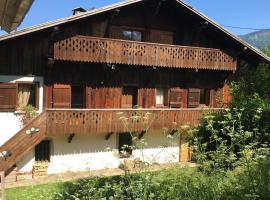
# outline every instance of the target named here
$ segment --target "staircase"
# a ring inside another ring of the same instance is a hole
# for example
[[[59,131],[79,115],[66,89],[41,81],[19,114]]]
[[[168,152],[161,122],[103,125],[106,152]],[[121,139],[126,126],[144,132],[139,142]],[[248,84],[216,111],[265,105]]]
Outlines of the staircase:
[[[7,175],[9,171],[16,163],[18,161],[27,153],[43,140],[46,136],[46,112],[43,112],[35,118],[16,134],[3,145],[0,148],[0,172],[2,171],[6,173],[6,175]]]

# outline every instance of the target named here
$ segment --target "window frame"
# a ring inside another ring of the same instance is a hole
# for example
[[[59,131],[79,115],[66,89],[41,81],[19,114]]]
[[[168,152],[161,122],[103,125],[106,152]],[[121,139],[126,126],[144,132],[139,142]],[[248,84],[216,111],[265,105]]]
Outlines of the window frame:
[[[70,87],[71,98],[70,107],[73,109],[86,109],[86,97],[87,93],[86,90],[86,86],[81,84],[71,84]],[[72,104],[73,102],[72,93],[73,95],[72,90],[73,87],[81,87],[83,92],[83,100],[82,104],[83,103],[81,108],[75,108],[71,105],[74,105]]]
[[[168,87],[161,87],[163,86],[159,87],[160,86],[156,87],[155,92],[155,103],[156,107],[167,108],[169,105],[169,91]],[[158,89],[162,89],[163,91],[163,104],[159,104],[157,103],[157,99]]]
[[[142,42],[144,41],[145,29],[141,28],[127,27],[122,27],[121,32],[121,36],[123,40],[128,40],[138,42]],[[133,38],[133,32],[140,32],[141,34],[141,39],[140,41],[132,39]],[[131,32],[131,36],[132,38],[130,39],[128,39],[124,38],[124,31],[129,31]]]
[[[210,100],[211,98],[210,89],[204,88],[189,88],[188,91],[187,99],[188,101],[188,105],[187,103],[188,108],[198,108],[202,106],[210,107],[211,105]],[[200,94],[198,96],[198,105],[196,106],[190,106],[189,101],[190,97],[190,93],[196,93]],[[191,90],[197,90],[200,92],[195,92]],[[204,91],[203,94],[204,94],[202,99],[202,91]],[[207,96],[208,94],[208,98]]]
[[[35,81],[31,82],[27,81],[16,81],[15,84],[16,82],[16,86],[17,90],[16,88],[17,92],[16,90],[17,99],[16,106],[16,110],[21,110],[21,108],[19,108],[19,86],[20,84],[29,85],[35,85],[35,104],[37,105],[33,106],[38,110],[39,110],[39,101],[40,93],[39,95],[40,82]]]

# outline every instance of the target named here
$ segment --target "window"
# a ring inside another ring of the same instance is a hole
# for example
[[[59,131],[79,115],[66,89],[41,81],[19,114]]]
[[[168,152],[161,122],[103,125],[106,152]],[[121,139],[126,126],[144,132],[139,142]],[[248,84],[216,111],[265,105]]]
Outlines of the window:
[[[199,105],[204,105],[208,106],[209,104],[210,98],[210,94],[209,90],[205,89],[189,89],[188,98],[188,107],[191,108],[195,108],[201,106]]]
[[[123,39],[137,41],[142,41],[142,32],[138,31],[130,30],[125,30],[121,33],[123,33]]]
[[[50,159],[50,153],[51,155],[50,148],[50,143],[52,143],[48,140],[45,140],[43,141],[35,147],[35,161],[48,161],[49,163]]]
[[[71,86],[71,108],[82,108],[86,107],[84,105],[85,89],[83,86],[75,85],[76,86]]]
[[[38,84],[34,83],[19,83],[18,86],[18,108],[21,109],[28,105],[32,105],[32,106],[37,108],[38,106],[38,100],[37,96],[38,92]]]
[[[156,105],[162,106],[166,106],[167,104],[167,93],[168,95],[167,91],[168,92],[166,88],[156,88]]]
[[[119,133],[119,141],[118,146],[119,152],[122,158],[123,157],[127,157],[131,155],[132,155],[132,147],[131,149],[132,143],[132,138],[130,134],[131,133]]]
[[[200,92],[200,104],[202,104],[208,106],[210,102],[209,103],[210,99],[210,91],[206,89],[201,89]]]

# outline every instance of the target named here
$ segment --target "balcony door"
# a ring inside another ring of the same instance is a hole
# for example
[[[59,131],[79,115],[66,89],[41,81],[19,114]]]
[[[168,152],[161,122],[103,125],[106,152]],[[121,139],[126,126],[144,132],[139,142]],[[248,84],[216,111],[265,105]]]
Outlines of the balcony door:
[[[133,108],[138,105],[138,88],[136,87],[124,87],[123,89],[122,96],[122,100],[121,98],[122,104],[122,108]]]
[[[71,108],[79,109],[80,108],[85,108],[85,87],[80,85],[72,85],[71,88]]]

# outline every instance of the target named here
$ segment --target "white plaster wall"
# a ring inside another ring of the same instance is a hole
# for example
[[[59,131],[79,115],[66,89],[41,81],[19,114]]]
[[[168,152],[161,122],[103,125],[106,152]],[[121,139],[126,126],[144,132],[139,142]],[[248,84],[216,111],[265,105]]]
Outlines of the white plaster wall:
[[[94,134],[90,135],[79,135],[74,137],[70,144],[67,140],[68,136],[58,136],[52,138],[52,151],[51,162],[49,166],[48,173],[59,173],[69,171],[78,171],[93,170],[109,168],[116,168],[120,165],[119,161],[115,155],[114,149],[116,148],[116,134],[112,135],[109,140],[105,140],[105,134]],[[110,150],[106,150],[107,147]]]
[[[16,163],[17,167],[17,169],[21,172],[31,172],[33,168],[33,166],[35,162],[34,154],[34,150],[32,150],[26,154],[20,161]]]
[[[48,174],[59,173],[70,171],[82,171],[103,169],[110,168],[116,168],[126,159],[119,158],[118,151],[118,135],[114,134],[107,140],[105,140],[105,134],[91,134],[87,135],[75,135],[71,143],[68,143],[68,135],[53,136],[50,138],[52,142],[51,145],[51,153],[52,151],[51,160],[48,170]],[[179,141],[178,137],[168,140],[167,136],[158,131],[147,133],[144,137],[145,142],[147,142],[147,146],[142,150],[134,150],[132,155],[129,159],[134,159],[139,158],[147,162],[152,163],[156,162],[161,164],[166,163],[178,162],[179,158]],[[17,164],[20,171],[31,171],[34,163],[34,153],[32,151]]]
[[[20,130],[21,124],[19,118],[19,116],[11,112],[3,112],[5,113],[0,112],[0,146],[1,146],[7,141],[15,134]]]

